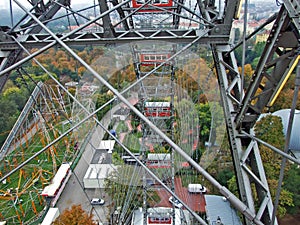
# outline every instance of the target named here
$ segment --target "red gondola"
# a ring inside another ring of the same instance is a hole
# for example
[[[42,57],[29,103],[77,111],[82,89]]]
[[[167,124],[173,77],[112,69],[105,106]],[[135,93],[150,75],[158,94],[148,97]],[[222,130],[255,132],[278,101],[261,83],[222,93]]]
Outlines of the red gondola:
[[[173,221],[172,212],[172,208],[158,207],[156,208],[150,208],[148,209],[147,220],[147,225],[151,225],[166,224],[174,224]],[[177,221],[180,221],[179,215],[176,212],[175,219],[177,225]]]
[[[171,166],[171,161],[170,154],[158,153],[159,154],[149,153],[147,157],[147,163],[146,163],[148,168],[155,168],[153,169],[160,168],[170,168]]]
[[[140,54],[140,61],[144,67],[145,66],[157,65],[167,61],[171,56],[170,54]],[[168,65],[171,63],[167,62],[166,65]]]
[[[148,220],[148,224],[172,224],[172,219],[170,215],[164,217],[160,216],[156,217],[150,217],[149,215]]]
[[[144,109],[144,115],[148,117],[170,117],[171,115],[171,111],[170,102],[145,102]]]
[[[172,7],[173,3],[172,0],[153,0],[148,4],[150,4],[156,7],[165,8]],[[146,0],[132,0],[132,4],[133,8],[138,8],[140,7],[148,1]],[[143,9],[139,10],[139,12],[158,12],[161,11],[155,8],[151,8],[151,6],[147,4],[147,5],[144,6]]]

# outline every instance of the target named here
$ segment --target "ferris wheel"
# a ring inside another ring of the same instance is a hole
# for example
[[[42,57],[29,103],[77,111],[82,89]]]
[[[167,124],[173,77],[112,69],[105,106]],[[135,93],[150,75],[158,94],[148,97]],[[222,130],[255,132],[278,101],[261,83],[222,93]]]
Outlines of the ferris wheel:
[[[89,192],[84,187],[78,165],[83,161],[85,166],[91,163],[96,175],[102,174],[99,164],[105,164],[113,171],[104,178],[97,179],[97,185],[103,187],[98,194],[107,193],[111,204],[95,212],[98,221],[110,223],[102,215],[108,212],[114,224],[204,224],[217,222],[218,218],[207,220],[202,203],[205,199],[204,194],[219,192],[242,216],[245,224],[278,224],[275,215],[277,202],[274,207],[259,150],[259,144],[265,144],[253,136],[252,129],[260,114],[271,107],[287,79],[295,69],[299,59],[299,1],[283,1],[275,15],[269,18],[263,26],[273,22],[273,26],[249,86],[245,86],[244,74],[239,71],[233,51],[242,44],[245,51],[246,41],[259,31],[261,27],[248,36],[234,46],[231,45],[230,35],[233,20],[238,19],[242,3],[238,0],[229,0],[225,2],[206,1],[160,0],[90,1],[77,10],[70,0],[42,1],[30,1],[30,10],[17,0],[11,0],[10,24],[1,26],[0,53],[0,87],[3,91],[11,73],[17,77],[15,81],[23,84],[30,97],[20,116],[0,151],[1,209],[0,219],[13,224],[30,223],[47,210],[51,198],[43,198],[41,194],[44,187],[51,183],[60,165],[67,163],[73,171],[71,179],[78,182],[80,191],[89,204]],[[236,196],[214,178],[214,171],[210,169],[217,158],[222,159],[218,163],[225,166],[228,155],[236,177],[240,196]],[[115,153],[102,154],[99,142],[102,138],[116,141]],[[230,152],[221,150],[225,132],[229,140]],[[271,147],[275,151],[299,165],[299,161],[284,152]],[[13,11],[16,7],[24,12],[18,23]],[[66,72],[77,82],[64,82]],[[41,80],[51,78],[42,84],[36,81],[37,74]],[[211,121],[205,122],[207,113]],[[245,16],[248,9],[245,3]],[[204,133],[206,126],[211,128]],[[116,112],[122,113],[116,118]]]

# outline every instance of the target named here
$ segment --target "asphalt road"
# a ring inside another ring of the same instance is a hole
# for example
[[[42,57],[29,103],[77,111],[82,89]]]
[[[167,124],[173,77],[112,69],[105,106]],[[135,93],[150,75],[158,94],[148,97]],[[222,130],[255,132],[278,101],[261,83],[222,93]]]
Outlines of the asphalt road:
[[[61,196],[59,200],[56,205],[59,209],[61,214],[65,209],[70,208],[74,204],[80,204],[84,210],[88,213],[93,213],[94,219],[100,223],[108,224],[108,218],[109,218],[107,205],[108,205],[110,201],[102,189],[84,189],[83,183],[83,179],[89,165],[95,152],[96,147],[99,146],[100,141],[103,139],[105,132],[99,125],[94,130],[88,143],[80,159]],[[111,120],[111,116],[120,106],[113,107],[111,114],[109,111],[106,115],[101,121],[102,125],[107,128]],[[93,198],[105,198],[105,206],[92,206],[89,201]]]

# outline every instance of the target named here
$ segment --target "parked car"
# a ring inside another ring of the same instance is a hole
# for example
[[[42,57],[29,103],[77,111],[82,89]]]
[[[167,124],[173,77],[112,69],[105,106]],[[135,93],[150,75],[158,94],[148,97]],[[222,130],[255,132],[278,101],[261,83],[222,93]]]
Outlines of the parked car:
[[[169,202],[175,206],[177,208],[182,208],[183,206],[183,204],[179,202],[180,201],[172,196],[169,198]]]
[[[91,204],[94,205],[104,205],[105,201],[106,200],[98,198],[95,198],[91,199]]]
[[[189,184],[188,187],[188,192],[191,193],[206,193],[207,191],[206,187],[202,186],[204,185],[198,184]]]

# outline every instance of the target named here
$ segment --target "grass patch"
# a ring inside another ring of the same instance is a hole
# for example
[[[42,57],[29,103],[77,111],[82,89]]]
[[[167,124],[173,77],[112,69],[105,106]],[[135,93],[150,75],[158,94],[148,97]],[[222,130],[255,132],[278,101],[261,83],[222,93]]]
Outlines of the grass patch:
[[[116,129],[116,132],[119,134],[124,132],[128,132],[128,128],[124,121],[120,121]]]
[[[136,133],[129,133],[131,134],[127,134],[124,139],[123,144],[129,149],[133,152],[136,153],[140,152],[141,144],[140,146],[139,135]]]

